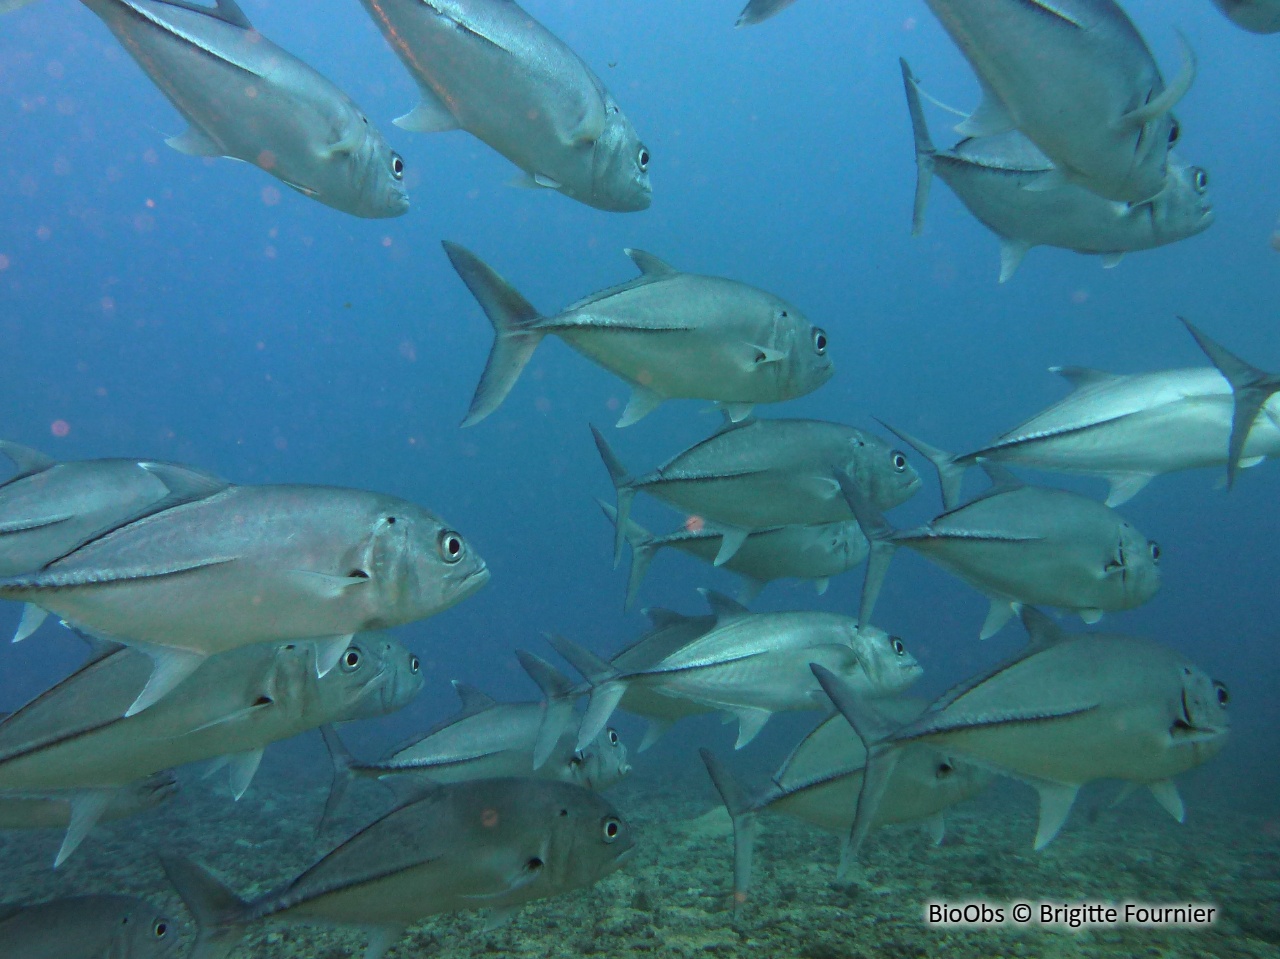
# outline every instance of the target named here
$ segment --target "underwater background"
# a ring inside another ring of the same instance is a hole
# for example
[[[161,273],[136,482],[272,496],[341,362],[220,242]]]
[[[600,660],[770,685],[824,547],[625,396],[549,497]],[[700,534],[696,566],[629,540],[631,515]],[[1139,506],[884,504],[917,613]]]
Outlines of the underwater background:
[[[967,451],[1056,400],[1067,387],[1045,368],[1063,363],[1126,372],[1205,364],[1176,317],[1182,314],[1259,368],[1280,370],[1280,255],[1270,241],[1280,213],[1280,41],[1239,31],[1206,0],[1129,0],[1125,5],[1168,75],[1178,61],[1177,26],[1195,47],[1200,73],[1181,105],[1182,159],[1209,170],[1216,222],[1206,233],[1101,270],[1098,259],[1040,247],[1002,287],[996,239],[941,185],[934,186],[922,237],[909,235],[915,167],[897,57],[904,55],[931,94],[963,109],[979,99],[973,75],[922,2],[805,2],[758,29],[732,30],[733,0],[525,0],[524,6],[601,73],[652,151],[653,207],[636,215],[604,214],[551,193],[510,188],[511,164],[465,133],[407,134],[389,123],[417,103],[417,90],[368,17],[352,0],[254,0],[244,6],[256,27],[350,92],[404,158],[413,209],[401,219],[362,222],[310,201],[244,164],[183,156],[163,145],[184,123],[96,17],[72,0],[45,0],[0,22],[0,435],[63,460],[127,455],[197,464],[236,483],[314,482],[381,490],[422,504],[455,522],[490,564],[492,582],[470,602],[395,633],[424,659],[427,688],[400,714],[343,730],[354,751],[368,755],[456,710],[448,679],[466,680],[498,698],[535,698],[511,651],[521,647],[546,655],[545,630],[609,653],[648,627],[641,614],[621,612],[627,574],[610,569],[612,530],[592,500],[613,495],[586,424],[600,425],[626,465],[647,469],[714,430],[720,418],[688,400],[665,404],[637,429],[613,431],[626,386],[559,342],[544,342],[504,406],[476,428],[458,429],[491,342],[490,326],[440,250],[440,239],[460,241],[491,264],[546,312],[634,275],[622,247],[647,249],[682,270],[739,278],[791,300],[828,332],[838,375],[814,394],[761,413],[837,420],[881,432],[873,415],[949,450]],[[1208,470],[1165,475],[1120,511],[1162,547],[1163,590],[1146,607],[1105,618],[1102,628],[1148,636],[1182,652],[1232,689],[1232,736],[1221,756],[1182,779],[1189,824],[1180,828],[1143,796],[1100,825],[1078,810],[1054,847],[1032,858],[1034,795],[1015,785],[961,812],[961,833],[983,820],[1025,864],[1004,895],[1034,895],[1070,870],[1099,875],[1113,857],[1158,846],[1213,874],[1212,857],[1261,849],[1251,896],[1280,898],[1280,522],[1276,465],[1246,471],[1229,495]],[[5,857],[38,844],[29,864],[0,875],[0,901],[85,887],[108,847],[117,861],[213,828],[249,842],[311,829],[329,769],[315,735],[269,749],[261,777],[238,805],[202,786],[159,813],[108,826],[109,847],[88,841],[84,859],[45,876],[54,838],[9,834]],[[654,910],[686,886],[730,882],[729,839],[694,844],[683,821],[718,802],[692,744],[731,754],[733,729],[702,718],[636,757],[640,721],[614,720],[633,747],[633,774],[613,798],[642,824],[645,855],[588,896],[634,906],[637,882]],[[907,551],[896,559],[877,610],[877,624],[903,637],[927,671],[915,693],[931,696],[1024,643],[1016,624],[980,644],[985,598]],[[816,866],[798,897],[815,912],[760,947],[805,956],[826,921],[857,925],[874,903],[829,899],[838,841],[780,820],[766,835],[757,858],[806,857]],[[0,710],[12,709],[78,665],[82,647],[51,624],[26,643],[0,648]],[[695,585],[736,591],[736,578],[665,550],[644,582],[641,604],[702,612]],[[807,583],[770,585],[752,608],[857,610],[857,570],[817,597]],[[813,718],[778,718],[733,763],[748,776],[764,777]],[[966,877],[983,866],[943,847],[932,874],[925,840],[910,832],[910,875]],[[591,909],[576,897],[531,907],[503,941],[508,952],[551,914],[593,922]],[[466,913],[433,921],[433,942],[413,939],[399,950],[434,954],[476,923]],[[898,526],[926,520],[938,510],[932,471],[914,457],[927,488],[892,516]],[[1260,925],[1244,954],[1278,954],[1275,916]],[[637,504],[636,518],[662,532],[680,519],[651,501]],[[1124,887],[1135,898],[1159,898],[1156,870]],[[1037,479],[1103,496],[1103,484],[1059,475]],[[949,116],[927,105],[934,140],[949,147]],[[899,906],[930,951],[915,899]],[[681,903],[686,912],[715,909],[712,890]],[[0,634],[18,624],[20,606],[0,605]],[[1126,932],[1118,951],[1143,952],[1142,932]],[[897,841],[888,830],[873,842],[877,856]],[[1231,884],[1211,890],[1231,913]],[[759,900],[782,888],[765,876]]]

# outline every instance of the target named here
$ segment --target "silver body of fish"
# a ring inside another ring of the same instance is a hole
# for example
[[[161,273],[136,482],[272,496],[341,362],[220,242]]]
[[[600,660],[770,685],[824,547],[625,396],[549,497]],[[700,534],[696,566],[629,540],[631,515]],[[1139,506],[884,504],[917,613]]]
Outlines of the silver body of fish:
[[[823,709],[826,703],[809,667],[818,662],[845,678],[862,696],[873,697],[897,694],[918,679],[923,670],[901,641],[872,626],[861,630],[851,618],[822,612],[753,613],[721,608],[714,627],[650,665],[622,671],[562,639],[552,639],[555,646],[591,682],[591,697],[579,731],[579,745],[592,741],[631,687],[640,686],[657,695],[689,701],[708,710],[723,711],[739,720],[738,749],[750,742],[775,712]]]
[[[768,582],[785,578],[812,580],[819,594],[825,593],[830,578],[853,568],[866,559],[868,544],[856,522],[850,521],[812,526],[781,526],[752,531],[722,567],[743,577],[744,585],[738,596],[740,602],[750,602]],[[702,521],[658,537],[629,519],[624,535],[632,551],[632,561],[624,609],[631,609],[638,595],[639,588],[655,555],[663,548],[672,547],[713,565],[722,547],[724,533],[713,523]],[[605,516],[616,525],[616,509],[600,501]]]
[[[596,444],[616,489],[618,526],[615,542],[615,564],[620,555],[634,494],[642,490],[683,511],[717,523],[723,533],[715,563],[722,566],[739,549],[751,530],[787,525],[817,525],[854,519],[835,474],[847,475],[880,510],[905,502],[918,488],[921,480],[903,453],[872,434],[840,424],[802,419],[751,420],[727,426],[647,474],[631,475],[613,453],[599,431],[593,428]]]
[[[120,459],[56,462],[37,451],[1,440],[0,450],[14,462],[18,473],[0,485],[0,577],[35,571],[69,553],[92,538],[146,515],[220,491],[228,484],[211,474],[180,464]]]
[[[402,182],[404,165],[360,108],[328,79],[254,30],[234,0],[218,0],[206,7],[174,0],[81,0],[109,26],[122,45],[191,126],[187,131],[166,141],[176,151],[198,156],[227,156],[257,166],[303,194],[349,214],[370,218],[393,217],[407,212],[409,201]]]
[[[956,129],[964,135],[988,135],[1018,128],[1052,159],[1056,169],[1042,178],[1042,188],[1072,181],[1109,200],[1138,203],[1149,201],[1166,189],[1166,161],[1169,148],[1178,138],[1178,125],[1171,111],[1194,79],[1194,62],[1188,49],[1181,74],[1167,87],[1147,45],[1124,11],[1112,0],[927,0],[928,5],[976,72],[985,94],[977,111]]]
[[[794,0],[749,0],[737,19],[735,26],[740,27],[757,24],[776,15],[796,1]]]
[[[904,60],[900,61],[912,120],[918,173],[912,231],[920,234],[932,175],[936,172],[972,214],[999,237],[1001,257],[1000,283],[1010,279],[1031,247],[1045,245],[1102,256],[1104,267],[1114,267],[1126,253],[1170,244],[1202,232],[1213,223],[1213,210],[1206,197],[1209,176],[1203,169],[1182,164],[1170,154],[1167,187],[1147,204],[1134,205],[1102,198],[1074,182],[1046,190],[1028,189],[1053,168],[1053,162],[1019,131],[965,139],[950,150],[936,150],[927,131],[916,82]]]
[[[735,852],[734,871],[735,912],[746,902],[750,887],[758,814],[779,813],[800,819],[829,832],[846,835],[851,828],[866,768],[867,751],[843,716],[836,715],[823,721],[798,744],[769,783],[753,791],[744,790],[708,749],[700,752],[733,822]],[[903,748],[872,819],[872,827],[909,822],[926,822],[936,843],[943,839],[945,810],[982,792],[994,777],[990,772],[929,745],[912,744]],[[876,708],[904,722],[916,718],[926,704],[915,700],[888,699],[879,701]]]
[[[95,540],[39,572],[0,579],[0,597],[21,600],[55,613],[90,633],[138,646],[156,661],[155,671],[129,712],[138,712],[160,699],[194,671],[207,656],[254,644],[316,639],[320,676],[333,667],[357,631],[395,626],[430,616],[471,595],[489,579],[485,562],[431,512],[395,497],[348,488],[297,486],[233,486],[211,496],[143,518]]]
[[[635,423],[667,399],[702,399],[718,402],[735,422],[748,416],[755,404],[778,402],[806,395],[825,383],[833,374],[826,331],[812,325],[796,307],[771,294],[731,279],[683,273],[642,250],[625,250],[641,271],[641,277],[582,299],[554,316],[543,316],[487,264],[461,246],[445,241],[446,254],[493,324],[496,340],[463,426],[480,422],[502,403],[542,339],[550,333],[630,384],[632,397],[617,424],[621,428]]]
[[[170,921],[148,901],[124,895],[85,895],[32,904],[0,904],[0,953],[7,959],[158,959],[176,954],[180,942]]]
[[[188,860],[165,859],[164,867],[198,922],[199,934],[191,959],[217,959],[233,949],[247,925],[263,919],[355,926],[371,933],[365,959],[379,959],[403,934],[406,926],[430,915],[490,907],[491,923],[527,902],[590,886],[619,867],[635,849],[632,829],[603,797],[582,787],[553,780],[504,778],[427,786],[425,796],[397,808],[354,835],[284,887],[252,901],[242,901],[208,873]]]
[[[1215,4],[1226,16],[1243,29],[1254,33],[1265,34],[1280,32],[1280,0],[1214,0]]]
[[[610,92],[580,57],[512,0],[361,0],[365,8],[419,86],[422,98],[418,107],[394,122],[404,129],[426,133],[463,128],[507,158],[526,174],[525,185],[554,189],[589,206],[616,213],[643,210],[650,206],[649,152]]]
[[[1114,634],[1066,634],[1044,615],[1029,607],[1022,612],[1031,640],[1021,654],[950,690],[914,721],[887,730],[858,695],[831,674],[816,669],[825,689],[868,747],[869,757],[843,870],[870,828],[894,763],[907,744],[928,744],[1032,785],[1040,793],[1040,820],[1035,845],[1038,850],[1054,838],[1065,821],[1080,786],[1097,779],[1117,779],[1149,787],[1161,806],[1181,822],[1184,810],[1172,778],[1213,758],[1225,743],[1229,729],[1227,690],[1180,654],[1147,639]]]

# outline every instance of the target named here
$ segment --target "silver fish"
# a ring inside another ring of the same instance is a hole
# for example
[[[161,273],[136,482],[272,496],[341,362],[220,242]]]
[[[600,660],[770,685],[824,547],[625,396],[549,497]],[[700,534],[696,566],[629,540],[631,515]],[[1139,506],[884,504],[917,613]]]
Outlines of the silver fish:
[[[445,253],[494,326],[495,342],[463,426],[479,423],[502,403],[543,337],[554,333],[575,350],[627,381],[632,396],[616,426],[630,426],[668,399],[702,399],[718,402],[736,422],[748,416],[755,404],[783,401],[806,395],[825,383],[833,374],[826,331],[812,325],[793,305],[771,294],[730,279],[681,273],[652,255],[631,248],[625,251],[641,271],[641,277],[580,300],[554,316],[543,316],[489,266],[462,246],[444,241]]]
[[[52,790],[42,791],[0,790],[0,829],[64,829],[68,838],[78,833],[73,828],[82,795],[78,790]],[[130,817],[167,801],[176,793],[179,787],[177,780],[171,771],[157,773],[114,790],[97,821],[112,821]],[[70,843],[65,839],[53,863],[55,869],[73,853],[78,843]]]
[[[917,178],[912,233],[921,233],[932,175],[936,172],[977,219],[999,236],[1001,259],[1000,283],[1010,280],[1030,248],[1045,245],[1101,256],[1104,268],[1115,267],[1126,253],[1171,244],[1206,230],[1213,221],[1213,210],[1207,199],[1208,175],[1202,168],[1183,165],[1170,156],[1167,188],[1147,204],[1135,205],[1105,199],[1071,182],[1046,191],[1026,188],[1053,169],[1053,163],[1029,140],[1018,131],[964,140],[950,150],[937,150],[929,137],[916,82],[905,60],[900,60],[915,139]]]
[[[891,695],[902,690],[918,679],[922,671],[901,640],[873,627],[859,630],[857,622],[837,614],[802,612],[752,614],[735,608],[720,608],[714,628],[650,666],[624,671],[561,637],[550,637],[554,647],[580,671],[591,685],[590,700],[578,734],[579,747],[593,740],[631,686],[646,686],[651,691],[725,713],[738,719],[739,733],[735,748],[742,748],[754,738],[775,712],[823,709],[825,704],[808,665],[821,662],[845,678],[867,697]]]
[[[784,577],[812,580],[819,595],[825,593],[830,578],[859,565],[867,555],[868,544],[856,522],[850,521],[813,526],[781,526],[751,531],[733,556],[723,564],[724,568],[741,576],[745,582],[737,599],[745,603],[755,598],[767,583]],[[723,542],[723,534],[716,524],[708,522],[694,523],[658,538],[632,520],[628,520],[624,535],[632,551],[632,561],[624,609],[631,609],[637,597],[639,588],[656,553],[665,547],[673,547],[708,563],[714,563]],[[607,518],[616,525],[616,509],[598,500]]]
[[[734,913],[748,900],[759,814],[780,813],[803,820],[828,832],[847,835],[851,827],[866,767],[866,750],[843,717],[837,714],[821,723],[795,749],[768,785],[748,793],[707,748],[699,751],[732,820],[734,839]],[[982,792],[993,778],[989,772],[934,747],[912,743],[904,747],[886,785],[871,824],[872,828],[906,822],[924,822],[937,844],[943,840],[945,810]],[[894,709],[894,717],[906,722],[919,714],[924,703],[905,703],[907,716]],[[884,700],[875,707],[882,712],[900,705],[896,700]]]
[[[128,647],[113,648],[0,722],[0,790],[44,793],[56,791],[70,804],[71,822],[58,861],[64,860],[105,812],[137,788],[134,780],[171,767],[214,758],[229,767],[232,795],[239,800],[251,782],[267,745],[327,723],[383,716],[408,704],[423,686],[418,658],[386,634],[363,634],[354,638],[337,667],[323,678],[315,677],[315,649],[310,643],[247,647],[211,657],[169,697],[133,717],[123,715],[146,681],[151,665],[146,655]]]
[[[1067,634],[1031,606],[1021,614],[1031,639],[1024,652],[942,695],[914,722],[888,729],[842,680],[816,666],[822,685],[868,747],[868,762],[841,870],[846,871],[871,826],[893,766],[907,744],[929,744],[1032,785],[1040,794],[1040,819],[1034,848],[1041,849],[1059,833],[1081,784],[1108,777],[1148,786],[1160,805],[1180,822],[1185,812],[1172,778],[1211,759],[1224,745],[1229,729],[1227,689],[1179,654],[1149,640],[1115,634]]]
[[[1070,395],[976,451],[955,458],[934,450],[947,498],[957,500],[963,471],[980,460],[1061,472],[1100,476],[1110,481],[1107,506],[1117,506],[1131,499],[1157,475],[1183,470],[1227,465],[1229,484],[1242,468],[1252,467],[1280,454],[1280,378],[1255,368],[1234,356],[1184,320],[1203,349],[1217,366],[1122,375],[1078,367],[1052,367],[1076,388]]]
[[[1215,4],[1226,16],[1243,29],[1254,33],[1265,34],[1280,32],[1280,0],[1214,0]]]
[[[234,0],[213,0],[213,7],[186,0],[81,0],[111,28],[121,44],[190,125],[186,131],[165,141],[174,150],[196,156],[225,156],[257,166],[308,197],[352,215],[371,218],[400,216],[408,210],[409,201],[403,185],[404,163],[354,102],[321,74],[259,34]]]
[[[32,904],[0,903],[0,951],[6,959],[160,959],[177,953],[179,941],[170,921],[149,902],[134,897],[119,895],[85,895]]]
[[[907,530],[896,530],[846,477],[839,480],[871,545],[859,616],[868,623],[895,548],[908,546],[991,598],[989,612],[979,635],[983,640],[998,632],[1021,605],[1037,604],[1075,611],[1088,623],[1096,623],[1105,612],[1135,608],[1150,600],[1160,588],[1160,548],[1109,507],[1074,492],[1026,485],[996,465],[984,463],[993,486],[962,506],[950,508],[923,526]],[[954,458],[898,431],[898,435],[940,465]]]
[[[735,24],[736,27],[754,25],[772,17],[791,5],[796,0],[750,0],[741,12]]]
[[[165,869],[195,918],[200,931],[190,959],[221,959],[235,946],[249,924],[266,919],[357,927],[370,933],[364,959],[379,959],[404,933],[407,926],[428,916],[488,906],[492,925],[523,904],[589,886],[618,868],[635,849],[633,831],[606,800],[583,787],[552,780],[502,778],[426,786],[424,797],[400,806],[347,840],[286,886],[251,901],[242,900],[205,870],[186,859],[165,858]]]
[[[632,502],[637,491],[646,491],[680,510],[717,523],[723,536],[714,564],[723,565],[738,551],[751,530],[783,525],[817,525],[854,519],[833,473],[851,476],[868,498],[883,510],[904,502],[917,490],[921,481],[905,455],[872,434],[840,424],[799,419],[751,420],[725,427],[647,474],[631,475],[613,453],[603,436],[593,427],[595,442],[617,492],[615,566],[620,558]]]
[[[461,128],[477,137],[524,171],[523,185],[553,189],[597,209],[618,212],[640,211],[650,206],[649,152],[612,95],[582,59],[512,0],[361,0],[364,6],[417,83],[423,99],[413,111],[393,122],[410,131],[434,132]]]
[[[970,63],[983,87],[984,95],[978,110],[956,129],[966,136],[984,136],[1019,129],[1053,161],[1054,169],[1028,188],[1047,189],[1070,181],[1110,200],[1138,203],[1149,201],[1166,189],[1167,150],[1179,139],[1179,126],[1171,111],[1193,84],[1195,61],[1184,40],[1184,67],[1168,87],[1147,45],[1124,11],[1112,0],[927,0],[929,6]]]
[[[155,661],[155,672],[127,713],[136,713],[162,698],[212,654],[254,644],[316,639],[320,676],[332,669],[357,631],[398,625],[433,615],[471,595],[489,579],[485,562],[433,514],[399,498],[360,490],[299,486],[233,486],[211,496],[145,517],[97,539],[38,572],[0,579],[0,598],[21,600],[54,612],[85,631],[138,646]]]

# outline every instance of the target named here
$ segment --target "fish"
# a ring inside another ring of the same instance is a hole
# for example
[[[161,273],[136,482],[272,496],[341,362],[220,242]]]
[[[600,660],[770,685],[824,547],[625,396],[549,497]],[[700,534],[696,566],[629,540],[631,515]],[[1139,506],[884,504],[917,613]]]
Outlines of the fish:
[[[617,493],[614,566],[620,559],[634,494],[642,490],[687,513],[715,522],[721,532],[721,543],[713,564],[724,565],[742,546],[751,530],[787,525],[818,525],[854,519],[832,473],[850,476],[878,507],[885,510],[906,501],[920,487],[920,478],[903,453],[872,434],[845,425],[815,420],[750,418],[739,423],[727,422],[721,430],[677,455],[649,473],[632,475],[615,455],[598,429],[592,427],[596,445]]]
[[[748,417],[755,404],[779,402],[806,395],[824,384],[834,374],[826,331],[814,325],[793,305],[769,293],[731,279],[680,272],[654,256],[633,248],[624,251],[642,273],[636,279],[592,295],[551,316],[543,316],[487,264],[457,243],[442,243],[452,264],[494,326],[495,341],[463,426],[478,424],[504,401],[542,338],[553,333],[578,352],[628,382],[632,395],[616,426],[625,427],[641,420],[660,404],[669,399],[701,399],[717,402],[735,422]]]
[[[931,744],[997,773],[1030,783],[1040,794],[1040,814],[1034,849],[1040,850],[1057,836],[1082,784],[1106,777],[1148,787],[1160,806],[1181,823],[1185,811],[1173,778],[1210,760],[1221,750],[1229,733],[1228,690],[1180,654],[1147,638],[1101,633],[1068,634],[1034,607],[1024,607],[1021,616],[1030,638],[1027,647],[1015,656],[949,690],[911,723],[886,729],[869,713],[861,696],[820,665],[814,669],[823,687],[867,748],[868,758],[851,831],[842,858],[841,875],[847,872],[871,826],[895,763],[907,744]]]
[[[1247,31],[1259,34],[1267,34],[1280,32],[1280,0],[1214,0],[1217,7],[1233,22]]]
[[[70,824],[58,863],[70,854],[105,813],[137,792],[136,780],[172,767],[210,759],[228,768],[232,796],[238,800],[249,787],[268,745],[328,723],[378,717],[407,706],[424,685],[419,659],[388,634],[360,634],[352,640],[337,667],[319,679],[315,674],[316,651],[312,643],[245,647],[210,657],[168,697],[141,713],[126,717],[125,711],[147,680],[150,664],[147,655],[125,645],[106,649],[89,663],[0,722],[0,793],[56,793],[71,807]]]
[[[933,450],[948,503],[957,501],[964,471],[981,461],[1101,477],[1110,483],[1106,506],[1115,507],[1127,502],[1159,475],[1189,469],[1226,466],[1229,485],[1243,468],[1251,468],[1280,455],[1280,377],[1250,366],[1183,319],[1215,366],[1122,374],[1070,365],[1049,368],[1073,386],[1071,394],[972,453],[952,457]]]
[[[732,820],[734,839],[734,907],[736,916],[748,899],[759,815],[779,813],[797,818],[834,834],[847,835],[851,826],[866,766],[866,750],[843,716],[838,714],[823,721],[800,742],[769,783],[755,790],[746,790],[708,748],[699,752]],[[912,743],[904,747],[891,773],[872,822],[872,828],[898,823],[923,822],[937,844],[943,840],[945,810],[982,793],[994,777],[986,770],[931,746]],[[926,704],[912,700],[888,699],[868,708],[883,714],[889,711],[903,722],[915,718]]]
[[[981,104],[956,130],[965,136],[985,136],[1018,129],[1052,160],[1055,167],[1027,189],[1048,189],[1072,182],[1106,199],[1137,204],[1148,202],[1167,189],[1167,153],[1180,138],[1180,125],[1171,112],[1191,87],[1196,71],[1194,54],[1182,36],[1183,63],[1177,76],[1166,86],[1156,62],[1137,28],[1114,0],[926,0],[930,8],[975,71],[984,91]]]
[[[109,28],[121,44],[188,123],[188,130],[164,141],[177,152],[200,157],[224,156],[254,165],[300,193],[340,211],[363,218],[395,217],[406,213],[410,204],[403,182],[405,161],[390,147],[364,112],[330,80],[259,33],[234,0],[214,0],[208,6],[189,0],[82,0]]]
[[[781,526],[751,531],[734,555],[722,565],[745,580],[737,600],[746,603],[755,598],[767,583],[777,579],[792,578],[811,580],[820,596],[826,591],[830,578],[855,567],[867,557],[868,543],[854,520],[813,526]],[[632,561],[624,610],[633,608],[641,584],[656,553],[668,545],[711,564],[720,551],[723,534],[714,523],[689,524],[658,538],[632,520],[628,520],[624,535],[632,551]],[[606,517],[616,525],[616,508],[597,500]]]
[[[0,790],[0,829],[61,829],[70,831],[80,794],[74,790],[25,791],[17,790]],[[113,821],[130,817],[168,801],[178,790],[179,784],[172,771],[166,770],[128,784],[114,791],[99,816],[98,821]],[[55,869],[75,851],[76,844],[69,845],[65,842],[55,858]]]
[[[590,683],[590,699],[578,733],[579,749],[595,738],[631,686],[645,686],[655,693],[721,711],[737,720],[739,731],[735,748],[739,749],[751,742],[775,712],[826,708],[808,665],[814,661],[827,664],[867,696],[885,696],[901,691],[919,678],[922,669],[900,639],[873,627],[860,629],[856,621],[842,615],[816,612],[748,613],[735,605],[718,608],[715,627],[650,666],[623,671],[563,637],[549,636],[552,645]]]
[[[137,713],[163,698],[212,654],[254,644],[315,640],[317,673],[323,676],[338,662],[356,632],[399,625],[431,616],[472,595],[490,576],[483,559],[433,513],[396,497],[335,486],[231,486],[216,494],[145,517],[98,538],[37,572],[0,578],[0,598],[18,600],[55,613],[83,631],[140,648],[152,658],[155,670],[126,715]]]
[[[796,1],[794,0],[750,0],[741,12],[735,24],[736,28],[757,24],[776,15]]]
[[[897,547],[908,546],[990,598],[990,607],[979,636],[984,640],[999,631],[1022,605],[1044,605],[1077,612],[1086,623],[1096,623],[1104,613],[1135,608],[1151,600],[1160,587],[1160,547],[1108,506],[1075,492],[1024,484],[997,464],[982,463],[993,484],[967,503],[947,509],[925,525],[907,530],[895,530],[847,477],[840,477],[841,486],[871,544],[859,615],[861,622],[869,622],[885,575]],[[896,433],[937,464],[946,464],[954,458],[900,432]]]
[[[220,959],[235,947],[248,925],[264,919],[357,927],[369,933],[364,959],[380,959],[412,923],[436,914],[489,907],[492,927],[525,903],[588,887],[620,867],[636,849],[633,829],[602,796],[579,786],[554,780],[499,778],[443,784],[420,783],[423,796],[402,805],[355,834],[282,888],[245,901],[198,864],[177,856],[161,857],[164,869],[197,922],[198,934],[190,959]]]
[[[150,902],[132,896],[99,894],[77,896],[31,904],[10,903],[0,904],[0,941],[5,959],[74,959],[104,957],[112,959],[159,959],[177,954],[179,940],[169,919]]]
[[[651,204],[650,151],[603,82],[577,54],[512,0],[362,0],[362,4],[417,84],[422,98],[416,109],[392,122],[405,130],[430,133],[463,128],[524,171],[518,185],[554,190],[589,206],[614,213],[646,210]]]
[[[600,791],[616,783],[630,772],[626,747],[615,729],[607,728],[582,750],[575,749],[576,730],[570,730],[578,687],[540,658],[519,649],[516,655],[543,692],[541,701],[500,703],[474,687],[454,680],[453,686],[461,702],[460,712],[391,750],[377,761],[357,761],[346,749],[336,731],[329,727],[322,728],[334,767],[334,778],[321,826],[333,821],[350,784],[360,777],[379,778],[393,789],[406,780],[410,790],[421,776],[439,782],[508,777],[536,777],[557,779]]]
[[[1185,165],[1170,154],[1167,187],[1148,203],[1136,205],[1105,199],[1072,182],[1045,191],[1027,188],[1054,169],[1053,162],[1017,130],[991,136],[964,139],[950,150],[938,150],[931,141],[920,102],[918,84],[905,60],[900,60],[915,140],[917,177],[912,234],[921,233],[932,175],[936,173],[949,186],[968,210],[999,237],[1001,258],[1000,283],[1010,280],[1031,247],[1045,245],[1101,256],[1103,267],[1114,267],[1128,253],[1177,242],[1204,231],[1213,223],[1213,209],[1206,197],[1210,177],[1203,168]]]

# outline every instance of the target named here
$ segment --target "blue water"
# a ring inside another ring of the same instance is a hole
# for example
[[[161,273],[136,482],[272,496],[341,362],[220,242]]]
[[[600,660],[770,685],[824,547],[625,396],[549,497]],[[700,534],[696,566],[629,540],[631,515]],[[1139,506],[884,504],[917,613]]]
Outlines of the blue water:
[[[389,123],[416,103],[414,84],[353,0],[253,0],[244,6],[257,28],[347,89],[405,158],[413,209],[399,220],[360,221],[310,201],[246,164],[181,156],[162,143],[184,124],[97,18],[72,0],[46,0],[0,21],[0,433],[62,459],[128,455],[191,462],[241,483],[309,482],[381,489],[428,505],[461,531],[490,563],[492,583],[455,610],[398,631],[426,660],[429,684],[417,703],[367,736],[405,732],[454,709],[448,678],[466,679],[501,697],[533,696],[510,652],[519,646],[550,655],[540,634],[552,630],[607,652],[645,628],[642,617],[621,614],[626,572],[610,569],[611,530],[591,499],[613,497],[586,425],[601,425],[626,464],[645,469],[709,433],[719,420],[689,401],[668,404],[633,429],[612,431],[626,386],[549,338],[501,409],[474,429],[458,429],[491,342],[489,325],[439,249],[443,237],[468,245],[545,311],[633,275],[622,247],[646,248],[681,269],[743,279],[787,297],[829,332],[838,375],[814,395],[761,413],[826,418],[876,429],[874,415],[950,449],[971,449],[1064,394],[1046,366],[1072,363],[1122,372],[1204,364],[1174,314],[1183,314],[1255,365],[1278,370],[1276,214],[1280,40],[1242,33],[1204,0],[1133,0],[1126,4],[1169,76],[1178,68],[1177,26],[1199,54],[1198,81],[1180,108],[1183,159],[1209,169],[1217,223],[1205,234],[1102,270],[1097,259],[1038,248],[1008,285],[998,287],[997,241],[936,182],[922,238],[909,236],[915,164],[896,57],[905,56],[933,95],[963,107],[978,100],[973,76],[921,2],[800,2],[767,25],[734,31],[735,0],[528,0],[526,7],[599,70],[652,151],[653,207],[640,215],[603,214],[553,193],[510,188],[514,167],[467,134],[406,134]],[[1148,607],[1107,619],[1110,628],[1153,636],[1185,652],[1232,688],[1235,730],[1226,752],[1192,778],[1190,815],[1211,815],[1218,804],[1278,812],[1277,473],[1274,463],[1247,472],[1228,496],[1205,471],[1161,478],[1121,511],[1163,547],[1164,589]],[[878,623],[902,635],[927,669],[924,691],[936,691],[986,665],[1023,641],[1015,625],[984,645],[976,637],[987,603],[976,593],[910,554],[897,559],[877,611]],[[76,643],[51,625],[29,643],[0,651],[0,708],[12,708],[76,664]],[[700,612],[697,584],[734,591],[738,581],[677,554],[662,554],[644,586],[643,603]],[[756,607],[855,610],[861,572],[852,572],[820,598],[805,584],[770,586]],[[894,515],[901,525],[933,515],[939,502],[931,473],[918,461],[927,488]],[[692,759],[686,743],[669,743],[637,762],[637,772]],[[679,519],[642,498],[636,516],[661,531]],[[692,736],[727,750],[733,734],[707,721]],[[946,115],[929,108],[934,137],[947,146]],[[3,605],[0,632],[17,623],[18,606]],[[786,748],[786,724],[759,748]]]

